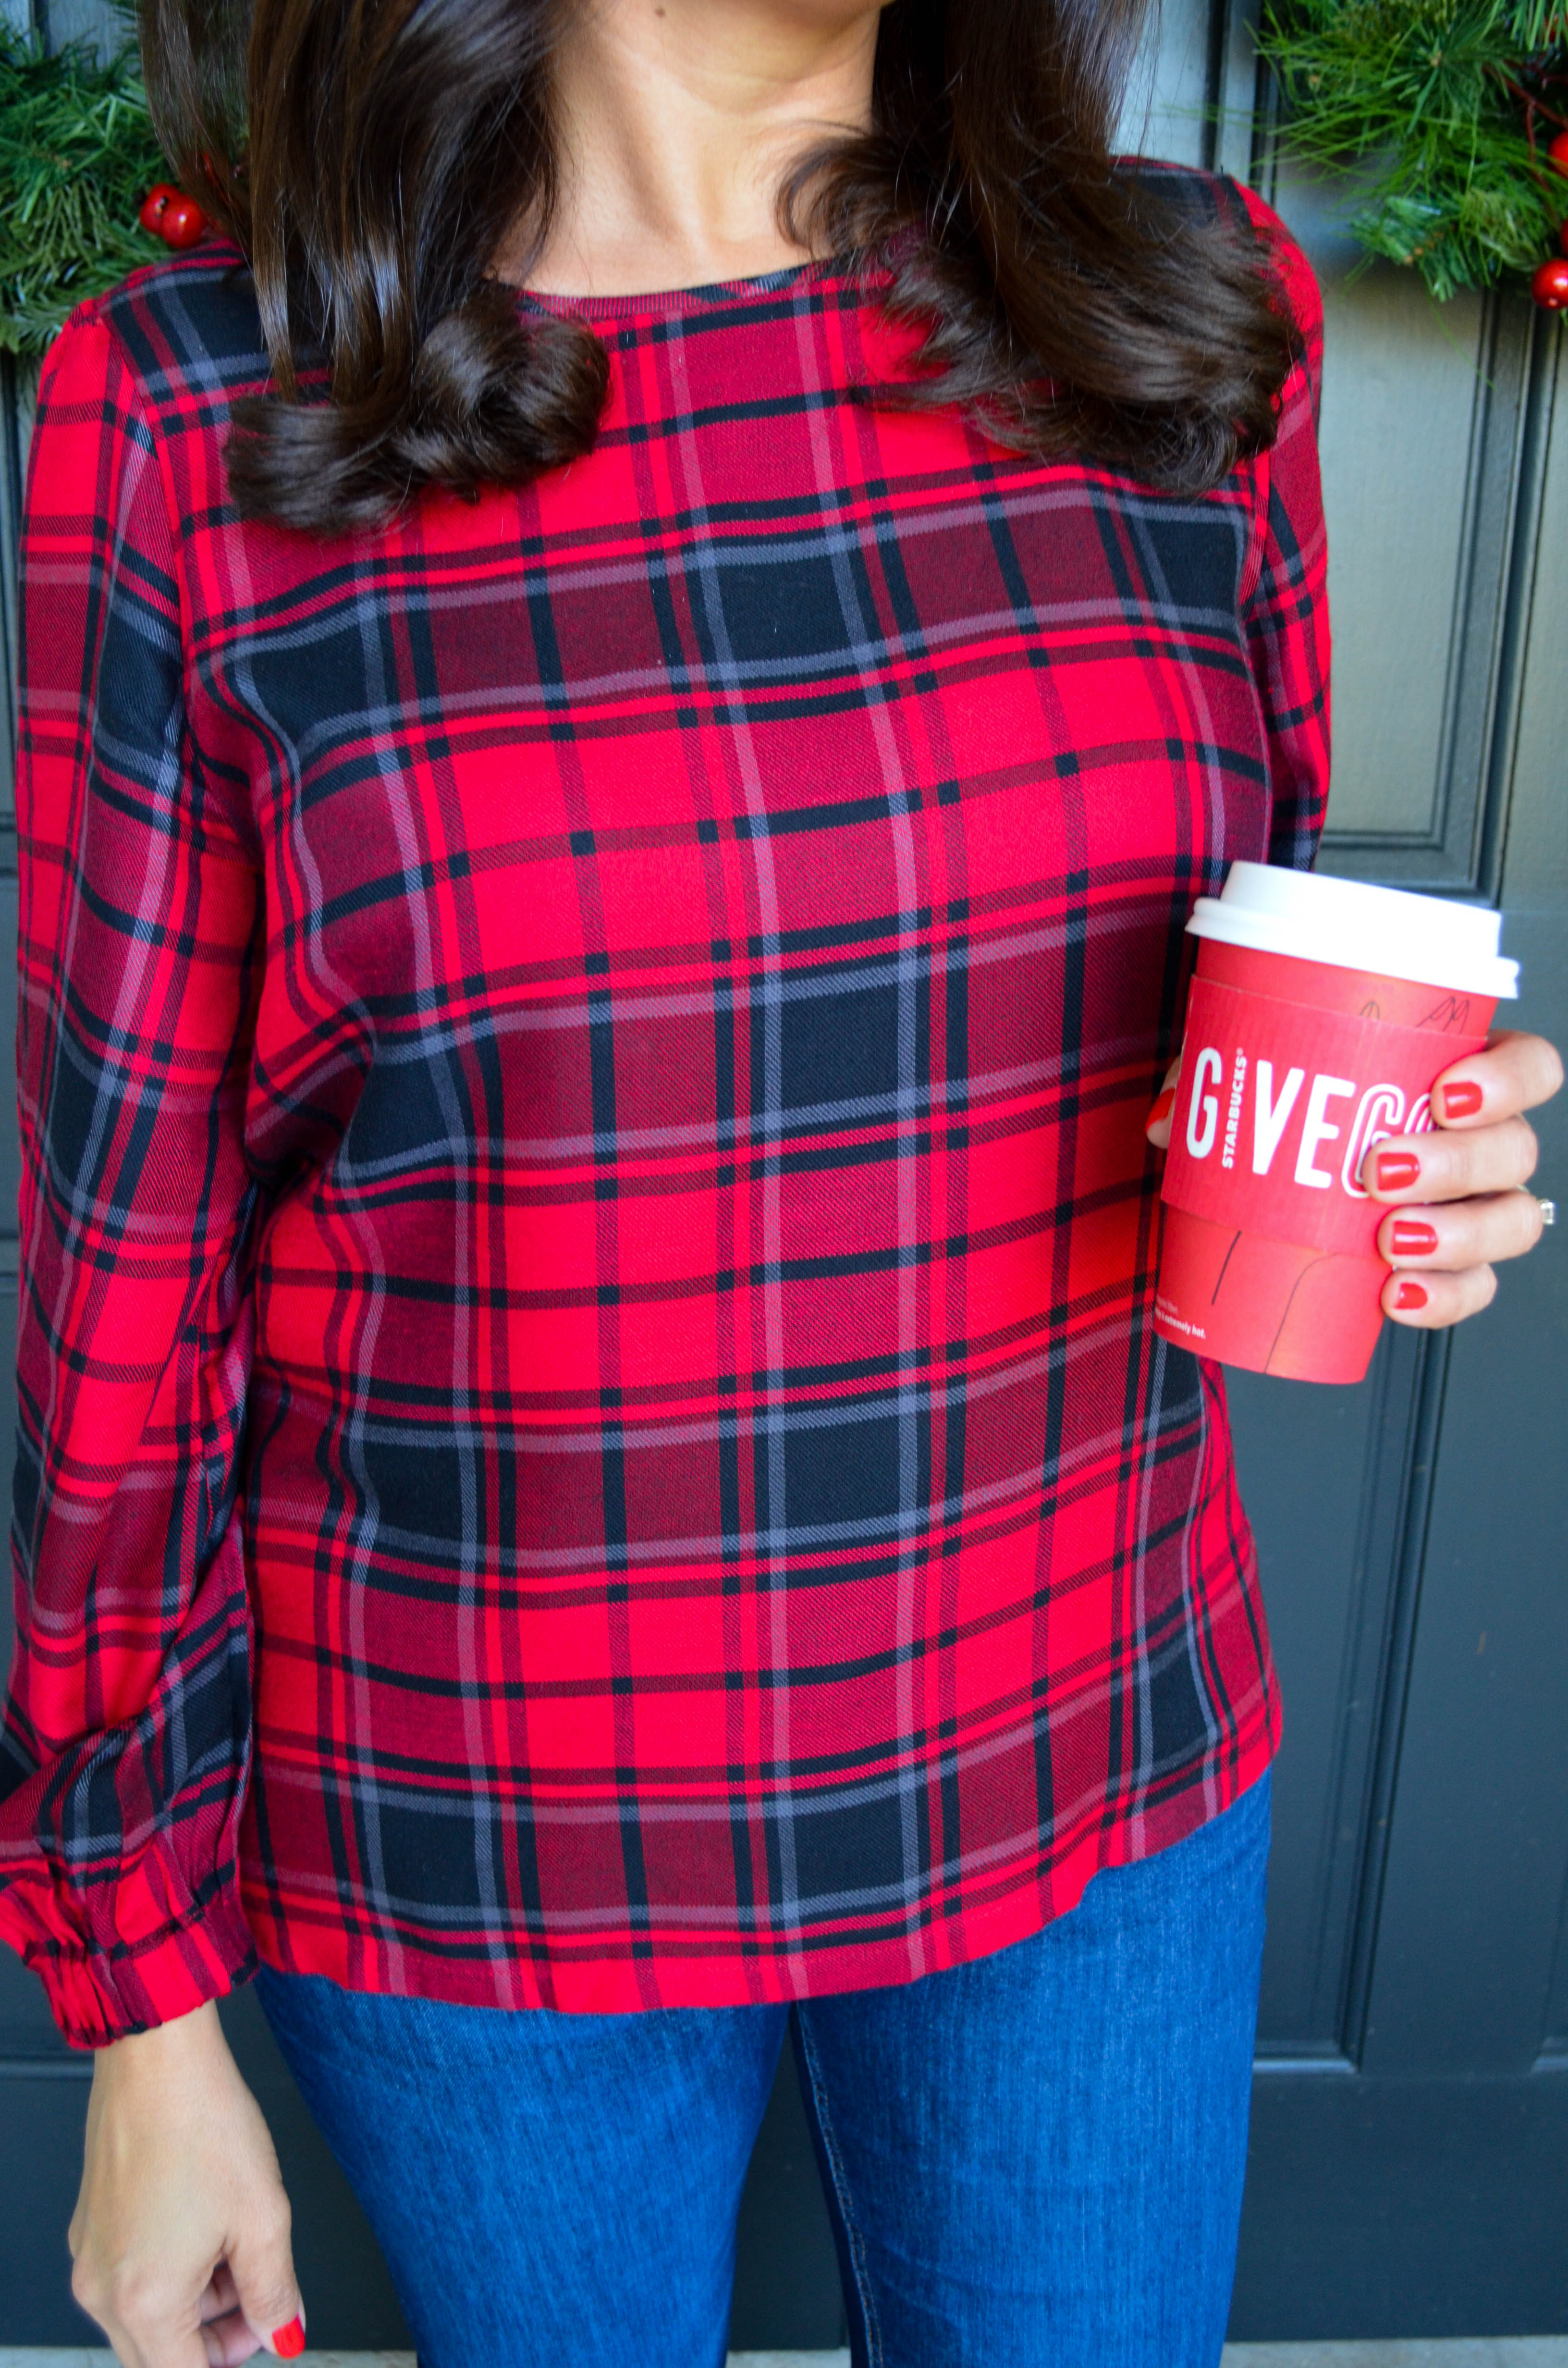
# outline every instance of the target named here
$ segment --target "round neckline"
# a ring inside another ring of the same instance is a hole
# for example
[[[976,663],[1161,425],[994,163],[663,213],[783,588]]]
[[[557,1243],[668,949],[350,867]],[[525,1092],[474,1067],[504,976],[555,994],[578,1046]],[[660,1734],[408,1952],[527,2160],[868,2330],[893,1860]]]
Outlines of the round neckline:
[[[839,277],[847,267],[841,258],[809,258],[801,263],[784,266],[767,273],[687,287],[597,296],[537,290],[525,287],[517,290],[519,303],[540,312],[593,321],[671,317],[785,293],[810,282]]]

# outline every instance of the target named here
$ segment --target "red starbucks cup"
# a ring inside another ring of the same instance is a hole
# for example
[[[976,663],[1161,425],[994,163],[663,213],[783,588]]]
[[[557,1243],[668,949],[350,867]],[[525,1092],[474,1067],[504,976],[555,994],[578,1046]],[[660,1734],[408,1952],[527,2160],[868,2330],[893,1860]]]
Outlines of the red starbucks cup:
[[[1218,899],[1199,899],[1187,928],[1201,941],[1187,1008],[1171,1143],[1163,1181],[1164,1227],[1154,1323],[1164,1338],[1225,1363],[1301,1380],[1355,1383],[1365,1375],[1381,1325],[1381,1293],[1390,1269],[1374,1247],[1384,1209],[1358,1183],[1361,1160],[1377,1141],[1432,1129],[1430,1089],[1449,1065],[1483,1046],[1498,1000],[1517,995],[1517,964],[1499,955],[1500,915],[1485,908],[1238,860]]]

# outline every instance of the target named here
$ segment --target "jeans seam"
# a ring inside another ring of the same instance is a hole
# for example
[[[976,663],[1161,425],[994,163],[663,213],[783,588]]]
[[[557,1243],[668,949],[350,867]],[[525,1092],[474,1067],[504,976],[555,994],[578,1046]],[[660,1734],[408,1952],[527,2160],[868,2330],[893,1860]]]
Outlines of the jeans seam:
[[[799,2022],[801,2051],[811,2082],[813,2105],[824,2150],[831,2172],[836,2203],[844,2224],[866,2329],[869,2368],[882,2368],[885,2357],[866,2259],[865,2242],[854,2209],[849,2183],[827,2107],[825,2089],[811,2033],[802,2016]]]

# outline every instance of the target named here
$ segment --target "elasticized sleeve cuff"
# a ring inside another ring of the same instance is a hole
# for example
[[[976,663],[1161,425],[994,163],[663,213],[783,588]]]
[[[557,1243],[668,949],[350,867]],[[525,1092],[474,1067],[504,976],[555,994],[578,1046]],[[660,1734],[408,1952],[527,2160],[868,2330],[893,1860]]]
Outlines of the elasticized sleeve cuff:
[[[111,1917],[116,1937],[101,1946],[81,1945],[31,1930],[18,1929],[26,1909],[15,1893],[0,1893],[0,1937],[11,1941],[43,1983],[51,2013],[67,2044],[79,2049],[99,2048],[131,2033],[173,2021],[242,1985],[256,1969],[256,1949],[238,1898],[237,1884],[214,1887],[210,1898],[194,1899],[168,1861],[150,1855],[127,1871],[115,1889]],[[59,1922],[58,1906],[49,1922]]]

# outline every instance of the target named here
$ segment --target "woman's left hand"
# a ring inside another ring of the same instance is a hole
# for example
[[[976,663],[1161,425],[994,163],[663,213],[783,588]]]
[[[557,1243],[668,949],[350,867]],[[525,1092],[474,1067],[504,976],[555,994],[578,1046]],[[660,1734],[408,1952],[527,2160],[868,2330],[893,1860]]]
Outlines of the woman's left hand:
[[[1527,1186],[1535,1170],[1540,1146],[1522,1113],[1550,1099],[1563,1085],[1563,1062],[1551,1043],[1538,1036],[1506,1030],[1493,1035],[1485,1051],[1467,1056],[1444,1072],[1432,1091],[1434,1132],[1381,1140],[1367,1153],[1359,1180],[1373,1199],[1390,1205],[1377,1235],[1378,1249],[1392,1269],[1381,1293],[1385,1315],[1412,1328],[1445,1328],[1488,1305],[1496,1292],[1495,1263],[1533,1249],[1543,1230],[1541,1204]],[[1168,1147],[1176,1064],[1151,1115],[1148,1137],[1161,1148]]]
[[[1521,1113],[1548,1100],[1563,1083],[1563,1063],[1554,1047],[1543,1038],[1507,1030],[1493,1035],[1485,1051],[1455,1063],[1432,1088],[1433,1133],[1388,1138],[1373,1145],[1361,1164],[1360,1182],[1374,1199],[1392,1205],[1378,1229],[1378,1249],[1393,1269],[1381,1293],[1385,1315],[1415,1329],[1449,1326],[1489,1304],[1496,1292],[1495,1262],[1532,1250],[1544,1229],[1540,1201],[1525,1188],[1534,1174],[1539,1154],[1537,1136]]]

